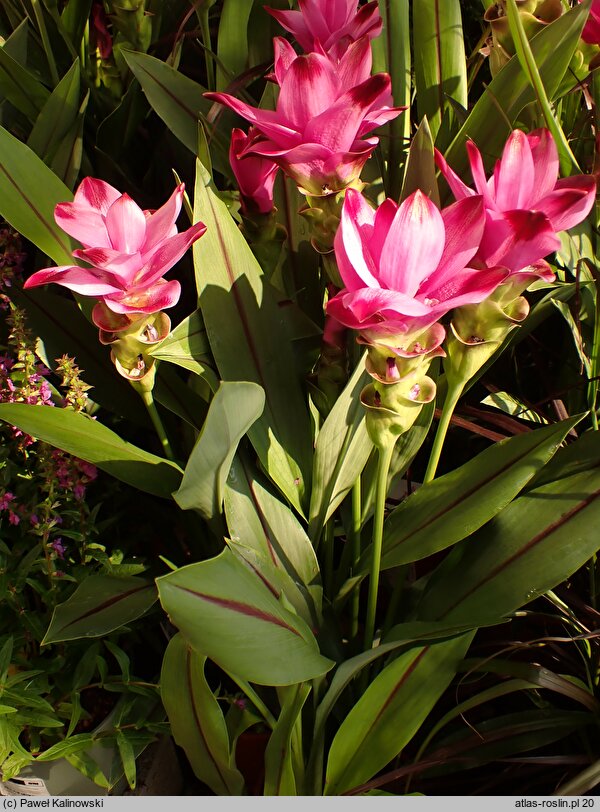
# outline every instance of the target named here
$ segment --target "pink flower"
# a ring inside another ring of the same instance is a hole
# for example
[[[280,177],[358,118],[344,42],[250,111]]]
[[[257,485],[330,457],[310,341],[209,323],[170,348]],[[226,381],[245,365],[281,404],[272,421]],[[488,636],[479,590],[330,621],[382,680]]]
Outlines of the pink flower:
[[[25,283],[26,288],[52,283],[60,284],[80,294],[97,298],[116,314],[153,313],[172,306],[178,301],[181,287],[177,280],[166,281],[162,276],[182,257],[185,252],[207,229],[199,222],[180,234],[175,224],[181,208],[184,188],[182,183],[166,203],[155,212],[144,211],[126,194],[122,194],[104,181],[86,177],[81,183],[72,202],[58,204],[55,209],[55,221],[68,234],[79,241],[84,247],[73,252],[74,257],[87,263],[89,268],[74,265],[43,269],[33,274]]]
[[[10,503],[14,501],[15,495],[11,492],[5,491],[0,497],[0,511],[9,509]]]
[[[289,44],[282,40],[276,40],[275,75],[281,86],[276,111],[257,109],[225,93],[206,93],[208,98],[226,105],[251,122],[262,136],[247,146],[244,154],[259,155],[274,161],[309,194],[322,195],[342,190],[358,178],[363,166],[378,142],[377,137],[363,138],[367,133],[398,115],[401,109],[392,107],[390,76],[382,73],[370,77],[371,55],[368,39],[364,37],[350,46],[338,64],[322,52],[297,56]]]
[[[592,176],[580,175],[558,180],[559,162],[557,148],[548,129],[540,129],[526,135],[520,130],[514,130],[506,142],[501,159],[497,161],[492,177],[486,178],[481,154],[473,142],[467,142],[469,160],[476,191],[466,185],[448,165],[442,155],[436,151],[436,162],[458,201],[476,195],[482,195],[486,211],[486,226],[477,258],[488,265],[502,264],[515,273],[529,266],[537,264],[537,274],[552,279],[553,275],[547,264],[538,262],[561,245],[556,233],[570,228],[579,223],[586,217],[594,203],[596,184]]]
[[[97,48],[101,58],[106,60],[111,56],[113,49],[112,37],[107,27],[108,19],[102,2],[93,2],[91,11],[90,30],[90,38]]]
[[[589,15],[582,32],[582,38],[586,43],[593,44],[600,44],[600,0],[593,0],[590,10]]]
[[[441,211],[419,190],[399,205],[389,198],[375,211],[358,191],[350,189],[346,193],[340,225],[335,238],[335,254],[345,288],[328,303],[327,312],[352,329],[359,330],[364,338],[375,341],[408,333],[432,325],[448,311],[460,305],[478,303],[490,295],[506,276],[504,268],[477,270],[466,267],[476,252],[484,229],[485,216],[481,197],[469,197]]]
[[[229,155],[230,163],[238,184],[240,192],[242,211],[246,214],[267,214],[273,210],[273,187],[279,166],[271,160],[255,155],[243,155],[244,150],[248,148],[256,137],[257,131],[252,127],[246,135],[241,129],[236,128],[232,131]]]
[[[306,52],[316,51],[318,43],[327,51],[334,50],[334,54],[339,57],[351,43],[365,36],[371,39],[378,36],[383,28],[377,2],[370,2],[358,9],[356,0],[299,0],[299,11],[289,11],[265,8],[287,31],[291,32],[296,40]]]

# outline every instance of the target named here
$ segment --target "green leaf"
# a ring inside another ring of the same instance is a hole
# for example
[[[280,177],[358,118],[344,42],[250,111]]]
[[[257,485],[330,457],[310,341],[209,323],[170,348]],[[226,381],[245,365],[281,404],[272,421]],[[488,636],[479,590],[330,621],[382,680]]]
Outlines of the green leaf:
[[[464,108],[467,108],[467,89],[466,60],[459,0],[421,0],[412,4],[416,99],[419,118],[427,117],[434,140],[436,140],[445,114],[452,114],[453,109],[447,99],[452,99]]]
[[[67,135],[72,125],[77,119],[79,107],[80,83],[80,75],[79,60],[76,60],[49,97],[37,118],[27,142],[28,146],[41,158],[47,163],[51,161],[62,141]]]
[[[116,735],[116,741],[123,767],[125,777],[131,789],[135,789],[136,783],[136,762],[134,749],[126,734],[119,730]]]
[[[289,507],[280,501],[267,486],[264,479],[254,470],[244,455],[238,455],[233,464],[225,490],[225,510],[231,541],[236,544],[235,552],[248,560],[250,550],[258,554],[254,564],[269,581],[274,580],[300,615],[311,625],[320,625],[322,591],[318,561],[313,547],[303,528]]]
[[[248,23],[254,0],[224,0],[220,13],[217,49],[218,59],[216,77],[216,89],[220,91],[226,90],[232,79],[236,77],[246,69],[248,57]]]
[[[176,634],[170,641],[164,656],[161,674],[161,697],[169,718],[172,734],[176,743],[184,749],[195,775],[217,795],[242,795],[245,780],[234,765],[225,719],[220,707],[207,682],[204,672],[206,658],[198,654],[189,647],[181,634]]]
[[[85,113],[90,95],[88,91],[79,109],[77,116],[61,141],[52,161],[51,168],[64,182],[69,188],[73,188],[79,175],[83,154],[83,135],[85,119]]]
[[[223,382],[211,402],[205,424],[188,460],[180,487],[173,496],[182,509],[196,509],[207,519],[212,519],[220,514],[223,501],[225,484],[238,444],[243,436],[260,416],[264,408],[265,396],[261,387],[249,382]]]
[[[388,568],[419,560],[455,544],[479,528],[505,507],[552,456],[571,428],[580,421],[580,416],[535,431],[521,434],[495,444],[459,468],[419,488],[388,516],[384,528],[382,567]],[[368,550],[362,560],[362,570],[367,572],[369,556]]]
[[[431,199],[438,207],[440,204],[439,193],[436,176],[436,167],[434,157],[434,145],[431,132],[426,116],[422,121],[413,138],[410,145],[401,196],[402,201],[419,189]]]
[[[327,766],[325,795],[338,795],[367,781],[394,758],[410,742],[453,677],[475,633],[468,633],[449,640],[411,649],[394,660],[374,679],[340,726],[331,745]]]
[[[445,153],[446,160],[461,177],[466,177],[468,170],[468,162],[464,144],[468,137],[482,148],[485,161],[491,163],[501,152],[512,125],[523,108],[535,100],[535,95],[528,78],[524,73],[516,55],[503,68],[490,83],[473,108],[467,120]],[[586,5],[578,5],[547,26],[531,40],[531,47],[539,73],[544,84],[548,96],[551,100],[557,91],[579,41],[581,32],[588,13]]]
[[[0,127],[0,154],[2,158],[0,165],[0,214],[20,233],[60,265],[73,263],[72,255],[73,246],[71,240],[54,222],[54,209],[57,203],[72,200],[72,193],[64,184],[43,162],[31,149]]]
[[[157,597],[153,583],[135,577],[121,578],[100,574],[92,574],[81,583],[67,601],[55,607],[50,625],[43,640],[42,645],[68,640],[102,636],[140,617],[153,605]]]
[[[325,524],[350,490],[362,471],[374,447],[367,433],[365,425],[364,410],[360,402],[360,393],[366,384],[369,377],[364,370],[364,357],[359,363],[343,391],[339,396],[330,413],[323,424],[317,438],[313,467],[313,482],[310,506],[309,536],[314,541],[318,539]]]
[[[7,99],[13,106],[27,117],[30,121],[34,122],[46,103],[50,95],[49,91],[27,70],[14,59],[9,54],[4,48],[0,47],[0,96]]]
[[[265,753],[265,767],[264,796],[294,796],[302,794],[302,787],[298,785],[297,777],[294,772],[293,736],[295,727],[303,707],[311,690],[310,684],[303,683],[292,687],[287,690],[280,715],[269,739]]]
[[[225,205],[205,183],[206,177],[199,163],[196,186],[194,219],[206,223],[207,233],[193,246],[200,305],[214,357],[222,380],[253,381],[264,388],[266,400],[264,412],[249,430],[249,437],[267,473],[294,506],[301,512],[309,495],[312,444],[309,414],[295,369],[293,354],[280,310],[268,287],[264,285],[261,270],[251,250],[230,215]]]
[[[0,692],[4,686],[12,660],[14,641],[13,637],[9,636],[4,643],[0,652]]]
[[[500,391],[494,392],[482,399],[481,404],[497,408],[506,414],[539,424],[548,424],[548,420],[537,412],[532,409],[507,392]]]
[[[35,762],[41,762],[50,761],[65,757],[89,749],[94,742],[93,734],[85,733],[83,734],[76,734],[52,746],[36,757]]]
[[[455,548],[438,568],[430,580],[418,608],[418,617],[425,620],[438,619],[454,622],[473,621],[491,606],[501,616],[516,610],[566,579],[598,551],[600,543],[595,529],[600,518],[600,458],[594,469],[574,474],[540,486],[519,497],[482,528]]]
[[[65,760],[85,776],[94,782],[98,786],[104,789],[110,789],[110,783],[100,767],[92,757],[84,751],[78,752],[65,755]]]
[[[205,374],[206,366],[204,362],[210,360],[210,347],[200,311],[195,311],[172,330],[170,334],[155,350],[150,353],[154,358],[176,364],[201,376]]]
[[[261,579],[226,549],[216,558],[190,565],[157,579],[160,599],[164,609],[192,647],[216,662],[221,668],[245,680],[265,685],[288,685],[324,675],[334,664],[320,655],[316,641],[309,627],[298,617],[285,609]]]
[[[22,404],[0,404],[0,419],[18,427],[23,431],[85,461],[92,463],[118,479],[154,495],[169,498],[180,484],[182,472],[176,464],[145,451],[123,440],[114,432],[97,421],[68,409]]]

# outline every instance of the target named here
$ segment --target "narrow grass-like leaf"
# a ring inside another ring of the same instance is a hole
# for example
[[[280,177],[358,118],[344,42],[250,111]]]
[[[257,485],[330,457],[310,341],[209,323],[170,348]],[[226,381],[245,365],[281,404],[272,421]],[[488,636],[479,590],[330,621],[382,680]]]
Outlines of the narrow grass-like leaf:
[[[268,287],[264,285],[260,267],[224,204],[205,183],[207,179],[199,164],[195,196],[195,219],[206,223],[207,233],[193,246],[200,305],[212,351],[222,380],[251,380],[264,388],[266,400],[264,412],[250,429],[249,436],[268,474],[293,505],[301,512],[308,501],[312,444],[309,416],[300,384],[296,376],[294,358],[281,312]]]
[[[492,446],[456,470],[422,486],[389,515],[384,527],[382,567],[387,568],[419,560],[460,541],[483,525],[506,506],[553,455],[568,432],[582,418],[578,417],[544,428],[510,438]],[[362,568],[365,572],[368,568],[368,552],[364,553]]]
[[[70,410],[25,404],[6,404],[0,404],[0,419],[18,427],[23,431],[85,461],[92,463],[118,479],[154,495],[169,498],[172,492],[178,488],[182,474],[181,469],[174,463],[145,451],[125,441],[114,432],[97,421]]]
[[[212,400],[203,429],[189,458],[180,487],[173,495],[182,509],[196,509],[208,520],[220,515],[223,500],[225,484],[236,449],[242,437],[259,417],[264,407],[264,392],[258,385],[248,382],[223,382]]]
[[[401,196],[402,201],[419,188],[424,193],[439,206],[440,204],[439,193],[436,176],[436,169],[434,157],[434,146],[431,132],[427,118],[424,117],[411,142],[405,173]]]
[[[146,612],[158,598],[153,583],[136,577],[118,578],[114,576],[99,574],[92,574],[82,582],[66,601],[55,607],[50,625],[42,642],[43,645],[69,640],[102,636],[136,619]]]
[[[296,615],[285,609],[261,579],[226,549],[216,558],[190,565],[157,579],[160,599],[172,622],[179,628],[187,642],[198,652],[211,658],[226,671],[246,680],[262,685],[290,685],[326,674],[334,664],[319,654],[317,643],[309,627]]]
[[[204,673],[205,658],[193,651],[186,643],[181,634],[176,634],[170,641],[164,656],[160,680],[162,700],[168,715],[172,733],[176,743],[184,749],[195,775],[217,795],[242,795],[244,779],[233,764],[227,729],[222,711],[206,680]]]
[[[72,193],[64,184],[43,162],[31,149],[0,127],[0,214],[21,234],[32,242],[58,264],[72,264],[72,252],[73,248],[70,238],[54,222],[54,209],[57,203],[72,200]]]
[[[294,773],[292,748],[294,727],[311,690],[310,684],[302,683],[288,688],[280,715],[269,739],[265,753],[265,769],[264,796],[294,796],[303,794],[303,787],[298,785],[297,778]]]
[[[6,99],[32,122],[34,122],[48,100],[50,93],[44,85],[6,52],[4,48],[0,46],[0,95]]]
[[[79,106],[80,76],[79,61],[76,60],[51,94],[37,118],[27,142],[29,147],[42,159],[50,160],[64,137],[77,117]]]
[[[220,14],[217,48],[217,54],[218,58],[216,74],[216,89],[223,92],[231,82],[231,79],[242,73],[247,68],[248,52],[248,23],[254,0],[224,0]]]
[[[467,89],[466,62],[460,5],[459,0],[420,0],[412,4],[413,20],[413,43],[414,47],[416,96],[419,119],[427,117],[434,140],[436,140],[446,111],[453,116],[452,108],[448,101],[450,97],[465,109],[467,105]]]

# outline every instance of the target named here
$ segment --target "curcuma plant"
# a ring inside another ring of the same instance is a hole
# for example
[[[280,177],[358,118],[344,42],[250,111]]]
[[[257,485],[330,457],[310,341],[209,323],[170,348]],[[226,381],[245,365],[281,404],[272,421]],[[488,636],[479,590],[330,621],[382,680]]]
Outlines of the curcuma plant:
[[[113,567],[105,589],[91,576],[54,608],[45,643],[93,637],[113,650],[106,638],[161,603],[160,694],[170,729],[205,791],[221,795],[334,795],[435,790],[436,780],[554,745],[567,766],[560,780],[543,773],[538,791],[589,791],[598,776],[598,580],[600,464],[598,397],[600,325],[596,241],[598,3],[504,2],[300,0],[297,7],[230,0],[175,8],[176,26],[150,2],[81,4],[71,0],[20,23],[39,32],[50,74],[41,80],[16,46],[7,112],[38,84],[39,109],[0,128],[0,213],[31,247],[25,283],[11,275],[6,294],[28,316],[44,371],[31,351],[29,377],[43,375],[34,398],[3,398],[0,414],[8,433],[39,438],[48,458],[74,460],[70,475],[90,479],[96,468],[132,488],[171,522],[144,556],[146,573]],[[56,62],[52,43],[58,36],[89,49],[84,84],[98,111],[113,108],[97,129],[99,111],[81,131],[79,162],[61,175],[55,158],[35,146],[51,138],[50,111],[76,98],[72,67]],[[516,638],[549,641],[557,624],[580,655],[579,666],[512,662]],[[14,544],[41,544],[53,584],[66,533],[46,518]],[[82,389],[61,408],[49,407],[52,377],[73,365],[84,367]],[[7,486],[0,497],[3,523],[32,518]],[[115,737],[131,778],[132,743],[119,725]],[[139,136],[169,149],[133,156],[129,148]],[[18,41],[18,10],[6,2],[2,18]],[[259,763],[250,770],[243,753],[254,734]],[[36,738],[27,758],[44,760],[43,741]],[[477,743],[463,718],[477,712]],[[123,690],[149,685],[123,676]],[[488,710],[510,699],[509,712]]]

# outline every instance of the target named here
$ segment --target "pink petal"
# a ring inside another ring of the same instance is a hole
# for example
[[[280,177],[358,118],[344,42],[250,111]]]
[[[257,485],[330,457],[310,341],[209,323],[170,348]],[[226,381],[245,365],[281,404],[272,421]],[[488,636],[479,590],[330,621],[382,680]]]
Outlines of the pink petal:
[[[452,193],[457,200],[476,195],[475,191],[466,185],[448,164],[442,154],[436,148],[434,151],[435,162],[449,186]]]
[[[275,18],[283,28],[290,32],[305,51],[310,51],[313,46],[313,36],[309,30],[304,20],[302,13],[298,11],[291,11],[281,10],[265,7],[265,10]]]
[[[348,189],[345,198],[340,223],[334,242],[335,252],[339,270],[345,285],[351,291],[366,287],[380,288],[377,276],[377,267],[371,255],[368,247],[376,215],[372,207],[360,193],[353,189]]]
[[[418,189],[400,205],[389,230],[381,255],[379,271],[380,284],[392,290],[400,291],[411,296],[416,294],[423,280],[428,277],[438,266],[444,247],[444,226],[441,214],[435,205]]]
[[[438,287],[433,286],[429,292],[428,299],[431,303],[431,311],[439,318],[450,310],[460,306],[479,303],[488,297],[508,276],[507,268],[497,267],[492,269],[476,270],[467,268],[451,277],[446,277],[444,283]]]
[[[534,181],[533,198],[538,201],[553,191],[559,172],[559,161],[557,148],[549,129],[542,128],[532,132],[527,135],[532,154],[534,165]]]
[[[365,36],[349,46],[338,65],[339,82],[341,88],[350,88],[358,85],[365,81],[370,77],[372,64],[372,53],[369,41]]]
[[[177,234],[166,241],[157,248],[150,258],[146,266],[135,279],[134,284],[140,286],[149,286],[154,284],[171,268],[178,262],[191,245],[205,233],[206,227],[203,223],[199,222],[185,231]]]
[[[368,36],[371,39],[378,37],[381,33],[383,26],[383,21],[380,15],[378,3],[374,0],[360,8],[351,23],[351,30],[340,31],[340,35],[349,34],[356,40],[364,36]]]
[[[488,182],[486,176],[481,154],[474,143],[468,140],[466,145],[470,166],[471,172],[477,192],[484,197],[485,206],[492,209],[496,209],[496,204]]]
[[[556,183],[555,190],[538,202],[536,207],[545,213],[550,220],[556,232],[569,229],[583,221],[590,211],[595,202],[596,190],[596,180],[590,175],[577,175],[560,180]]]
[[[502,265],[513,271],[517,271],[536,262],[560,247],[560,240],[556,237],[555,230],[545,214],[538,212],[518,210],[509,212],[487,212],[488,219],[481,244],[479,255],[488,266]]]
[[[96,246],[111,247],[110,239],[107,232],[104,216],[99,212],[91,208],[80,207],[73,203],[60,203],[55,208],[54,215],[56,222],[62,230],[86,247]]]
[[[112,204],[121,196],[120,192],[109,184],[101,180],[87,176],[81,183],[75,193],[74,200],[74,204],[79,208],[91,208],[105,215]]]
[[[177,280],[168,280],[160,279],[153,286],[145,287],[133,291],[124,296],[116,297],[105,296],[104,303],[114,312],[123,314],[132,313],[143,313],[152,314],[168,308],[174,306],[180,298],[181,286]]]
[[[431,312],[431,308],[415,299],[397,292],[370,288],[354,291],[342,291],[329,301],[327,307],[327,314],[332,316],[351,329],[362,330],[373,328],[383,329],[387,321],[397,323],[409,318],[418,317],[429,319]],[[432,322],[438,320],[433,317]]]
[[[113,248],[124,253],[134,253],[140,250],[146,236],[146,218],[142,210],[127,194],[123,195],[111,205],[106,215],[106,226]]]
[[[208,99],[227,106],[242,117],[256,125],[259,130],[282,147],[289,148],[299,143],[300,135],[278,112],[257,109],[225,93],[210,93],[202,94]]]
[[[534,169],[532,153],[527,137],[521,130],[514,130],[506,142],[501,159],[496,166],[494,174],[495,182],[495,195],[497,210],[502,211],[530,208],[534,183]]]
[[[368,244],[370,252],[377,267],[379,266],[381,255],[386,238],[399,206],[390,198],[386,198],[376,210],[373,232]]]
[[[441,212],[445,230],[445,243],[443,253],[438,267],[427,282],[423,282],[419,292],[428,296],[432,285],[440,286],[464,269],[478,250],[483,234],[486,221],[485,211],[482,197],[478,196],[463,199],[446,208]]]
[[[139,252],[132,254],[127,254],[108,248],[90,248],[92,249],[77,250],[72,253],[76,259],[80,259],[95,267],[113,274],[121,280],[124,286],[128,285],[140,269],[144,264],[143,259]]]
[[[83,268],[76,266],[60,266],[53,268],[43,269],[30,276],[24,284],[24,289],[52,283],[61,285],[83,295],[95,297],[123,291],[122,287],[114,276],[108,272]]]
[[[286,75],[292,63],[298,56],[293,47],[287,40],[282,37],[276,37],[273,39],[274,59],[274,70],[277,83],[281,86]],[[273,10],[267,9],[271,12]]]
[[[282,84],[277,105],[277,113],[295,128],[302,132],[311,121],[324,111],[328,110],[338,97],[340,85],[336,70],[328,58],[316,53],[311,53],[296,58],[289,68]],[[315,140],[307,136],[306,141]]]
[[[182,204],[185,186],[183,183],[178,186],[164,205],[146,219],[146,227],[145,238],[140,250],[144,256],[162,241],[171,237],[176,233],[176,229],[175,224],[180,212]]]

